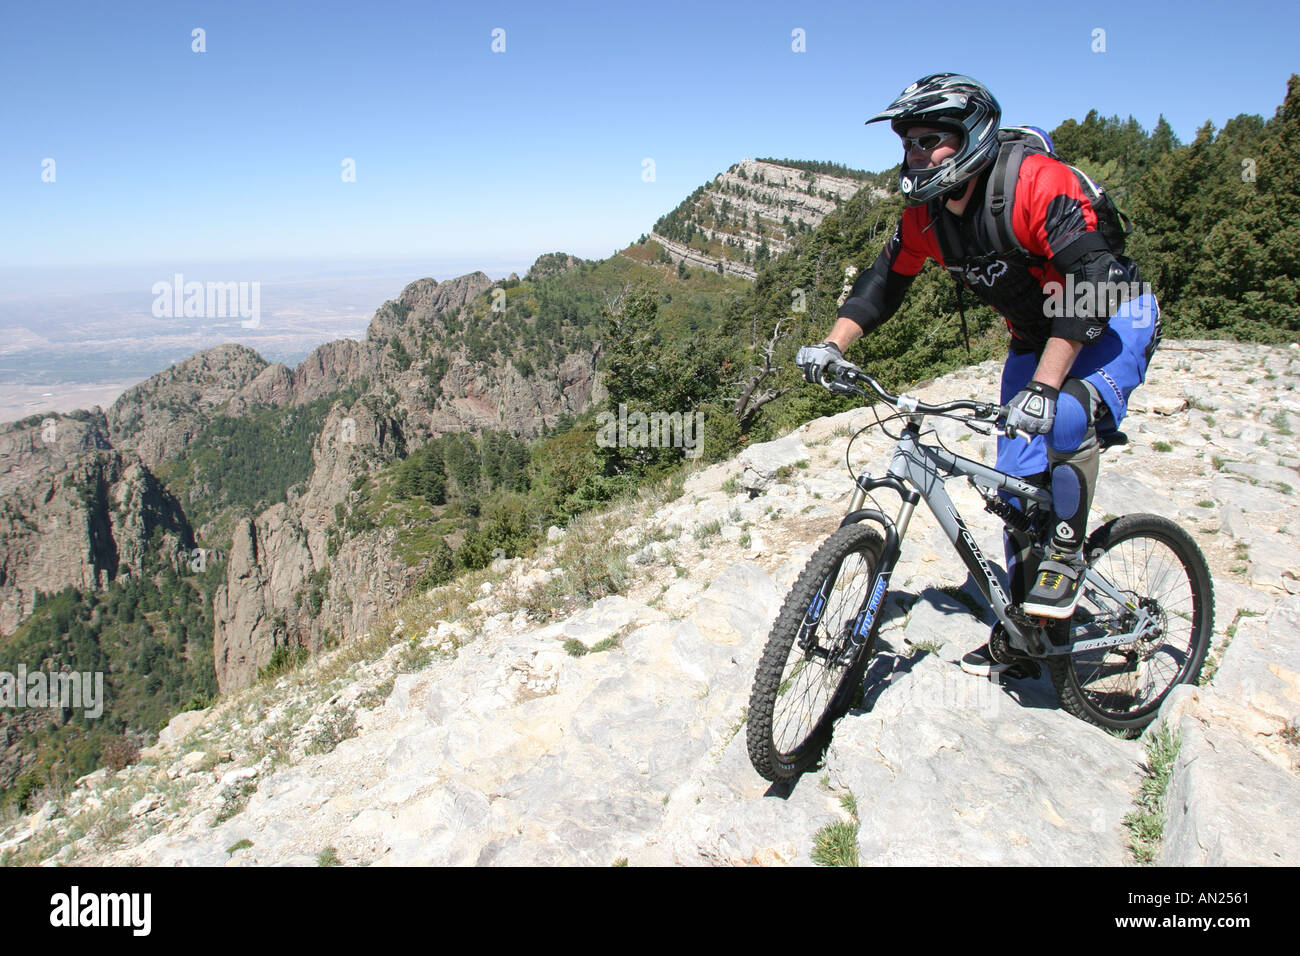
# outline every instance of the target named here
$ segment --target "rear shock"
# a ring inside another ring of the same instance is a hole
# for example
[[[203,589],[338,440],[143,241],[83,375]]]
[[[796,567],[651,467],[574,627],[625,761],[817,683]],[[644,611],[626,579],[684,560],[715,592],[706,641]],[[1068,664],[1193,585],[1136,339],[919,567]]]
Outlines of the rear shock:
[[[1002,498],[983,489],[979,488],[985,503],[985,510],[1000,518],[1011,529],[1020,533],[1031,540],[1035,538],[1035,523],[1032,517]]]

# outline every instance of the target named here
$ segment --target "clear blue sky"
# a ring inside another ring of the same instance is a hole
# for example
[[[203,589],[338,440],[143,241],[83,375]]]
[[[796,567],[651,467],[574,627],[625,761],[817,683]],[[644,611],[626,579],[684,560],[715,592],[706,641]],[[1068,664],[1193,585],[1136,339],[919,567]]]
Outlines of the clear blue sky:
[[[1298,69],[1299,8],[1277,2],[1013,4],[949,2],[540,3],[318,2],[96,2],[6,5],[0,15],[0,265],[75,271],[101,265],[273,259],[428,260],[432,275],[454,264],[529,262],[544,250],[602,257],[633,240],[695,187],[744,156],[803,157],[880,170],[898,160],[898,144],[885,127],[861,125],[910,81],[944,69],[971,74],[991,87],[1004,106],[1004,121],[1051,127],[1090,108],[1136,118],[1149,130],[1162,111],[1185,142],[1206,119],[1218,126],[1241,111],[1272,117],[1291,71]],[[206,30],[206,53],[192,53],[191,30]],[[343,159],[356,160],[357,182],[341,182]],[[56,182],[40,181],[45,158],[56,160]],[[492,53],[493,28],[505,29],[505,53]],[[795,28],[805,31],[806,53],[791,51]],[[655,161],[655,182],[641,179],[644,158]],[[1097,28],[1105,30],[1105,53],[1091,51]]]

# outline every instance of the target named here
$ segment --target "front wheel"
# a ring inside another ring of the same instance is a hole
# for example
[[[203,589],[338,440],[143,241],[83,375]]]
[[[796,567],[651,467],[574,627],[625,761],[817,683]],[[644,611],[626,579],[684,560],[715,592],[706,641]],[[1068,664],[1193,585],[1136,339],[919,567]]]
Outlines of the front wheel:
[[[748,710],[747,744],[752,763],[762,777],[774,781],[794,778],[816,762],[829,742],[835,721],[849,709],[871,654],[875,627],[863,618],[885,547],[879,532],[856,523],[839,529],[816,551],[790,591],[773,626],[757,670]],[[874,603],[878,609],[883,594],[883,583]]]
[[[1048,667],[1064,708],[1081,719],[1135,737],[1152,719],[1175,684],[1196,682],[1210,644],[1214,605],[1212,585],[1206,561],[1190,535],[1172,521],[1153,515],[1138,514],[1121,517],[1098,528],[1090,537],[1085,550],[1090,566],[1127,597],[1125,604],[1119,604],[1086,581],[1073,619],[1053,626],[1052,639],[1059,645],[1130,632],[1136,624],[1135,608],[1147,611],[1156,625],[1133,643],[1089,650],[1048,658]]]

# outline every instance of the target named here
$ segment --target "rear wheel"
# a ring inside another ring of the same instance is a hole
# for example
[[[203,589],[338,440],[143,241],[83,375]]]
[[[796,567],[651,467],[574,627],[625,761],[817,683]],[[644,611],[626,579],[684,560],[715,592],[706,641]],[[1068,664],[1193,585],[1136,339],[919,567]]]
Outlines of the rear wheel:
[[[1121,605],[1086,581],[1073,619],[1054,625],[1052,637],[1057,644],[1079,642],[1133,631],[1143,610],[1152,617],[1152,626],[1134,642],[1048,658],[1048,666],[1064,709],[1087,721],[1134,736],[1150,723],[1171,689],[1177,684],[1196,682],[1210,644],[1213,620],[1213,590],[1206,561],[1190,535],[1173,522],[1155,515],[1130,515],[1113,520],[1092,533],[1086,547],[1089,564],[1127,598]]]
[[[748,710],[747,743],[753,766],[765,778],[773,781],[794,778],[816,762],[830,740],[834,723],[853,703],[874,643],[874,626],[863,627],[860,615],[871,595],[884,546],[880,533],[869,527],[857,524],[839,528],[814,554],[789,593],[771,631],[756,673]]]

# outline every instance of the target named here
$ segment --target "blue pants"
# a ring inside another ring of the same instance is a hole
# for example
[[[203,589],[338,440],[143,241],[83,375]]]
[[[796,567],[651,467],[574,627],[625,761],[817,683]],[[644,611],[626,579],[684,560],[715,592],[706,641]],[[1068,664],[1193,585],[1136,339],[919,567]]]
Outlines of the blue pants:
[[[1126,414],[1129,396],[1144,380],[1148,363],[1160,337],[1159,307],[1154,296],[1149,293],[1123,303],[1111,319],[1107,330],[1099,341],[1082,349],[1070,371],[1070,377],[1082,379],[1105,407],[1116,430]],[[1054,427],[1047,436],[1035,436],[1028,444],[1022,439],[999,437],[996,468],[1020,477],[1038,474],[1048,469],[1048,449],[1061,455],[1077,451],[1086,441],[1089,427],[1096,424],[1094,408],[1085,408],[1077,397],[1063,390],[1059,397]],[[1010,353],[1004,365],[1000,401],[1005,405],[1031,380],[1039,359],[1032,353]]]
[[[998,437],[996,468],[1019,477],[1050,474],[1053,492],[1053,545],[1061,551],[1077,551],[1084,543],[1087,516],[1095,486],[1098,454],[1097,430],[1115,431],[1124,418],[1132,391],[1144,381],[1147,366],[1160,338],[1159,306],[1153,294],[1147,293],[1124,302],[1110,319],[1102,338],[1081,350],[1058,396],[1056,416],[1050,433],[1031,439]],[[1004,365],[1001,387],[1001,403],[1006,404],[1031,380],[1040,358],[1032,353],[1010,353]],[[1022,563],[1026,544],[1008,538],[1006,544],[1008,567],[1015,590],[1019,591],[1014,566]]]

